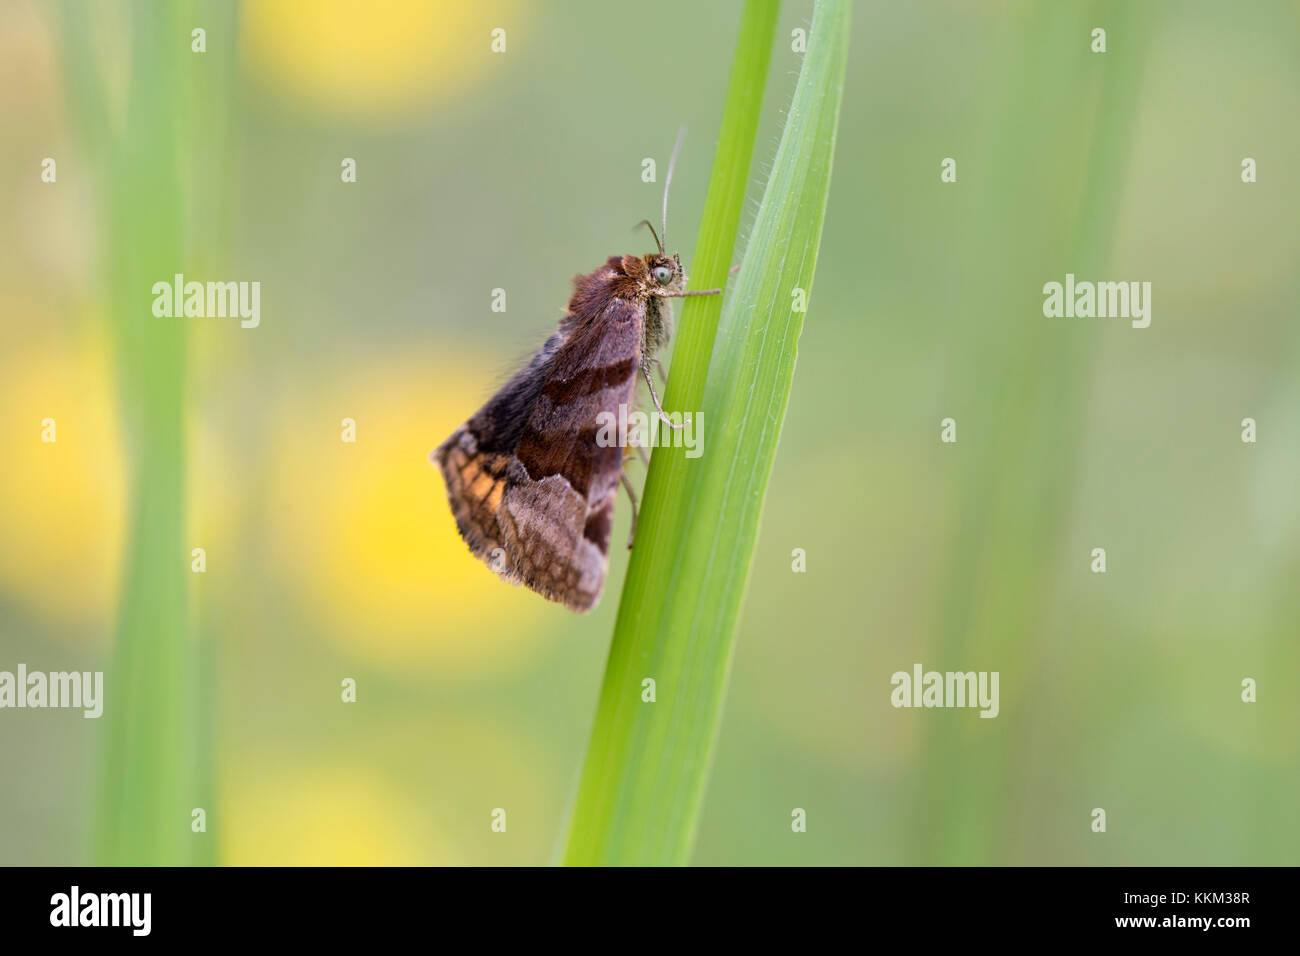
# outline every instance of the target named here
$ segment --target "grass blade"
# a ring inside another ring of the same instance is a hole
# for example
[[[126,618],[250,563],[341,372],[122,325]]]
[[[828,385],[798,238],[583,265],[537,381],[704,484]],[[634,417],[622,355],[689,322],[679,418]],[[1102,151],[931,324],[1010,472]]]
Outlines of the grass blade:
[[[563,859],[570,864],[682,864],[689,860],[721,714],[734,637],[757,537],[760,514],[789,397],[803,313],[792,309],[794,290],[810,291],[827,200],[848,48],[849,0],[818,0],[808,48],[772,170],[739,275],[730,288],[711,361],[705,330],[692,329],[703,311],[686,309],[665,408],[702,410],[703,456],[687,460],[682,449],[656,448],[594,725]],[[716,280],[717,252],[705,240],[717,239],[707,214],[701,232],[701,286]],[[642,702],[643,679],[656,680],[656,703]],[[733,116],[724,117],[724,142]]]
[[[114,67],[103,55],[91,4],[61,3],[57,16],[71,106],[79,128],[83,167],[94,172],[101,213],[100,252],[104,295],[113,334],[124,428],[130,450],[129,528],[111,660],[105,676],[104,733],[92,851],[93,863],[111,865],[172,865],[213,861],[212,842],[191,830],[191,809],[201,806],[211,813],[211,752],[200,745],[200,729],[210,725],[211,666],[200,672],[191,622],[190,561],[186,506],[187,320],[152,315],[153,284],[212,261],[213,208],[222,208],[221,176],[202,177],[202,203],[192,203],[197,171],[213,172],[193,146],[200,141],[215,156],[224,145],[213,105],[227,95],[234,59],[229,41],[200,56],[191,51],[190,24],[197,19],[225,39],[233,35],[234,6],[182,5],[131,4],[124,24],[130,58],[122,114],[114,114],[102,70]]]

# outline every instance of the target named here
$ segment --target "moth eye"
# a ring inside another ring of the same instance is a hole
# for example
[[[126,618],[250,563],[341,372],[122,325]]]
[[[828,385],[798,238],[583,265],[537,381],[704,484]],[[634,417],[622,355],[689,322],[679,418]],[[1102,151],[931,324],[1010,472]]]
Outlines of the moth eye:
[[[673,273],[669,267],[663,265],[655,267],[652,271],[652,276],[660,285],[666,285],[671,281]]]

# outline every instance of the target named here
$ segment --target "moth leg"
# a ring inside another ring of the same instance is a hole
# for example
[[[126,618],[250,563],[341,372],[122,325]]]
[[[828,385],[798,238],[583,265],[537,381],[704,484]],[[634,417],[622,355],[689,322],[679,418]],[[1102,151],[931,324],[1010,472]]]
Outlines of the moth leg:
[[[667,297],[679,297],[721,294],[724,290],[720,288],[673,292],[666,291],[655,293]],[[729,269],[728,276],[734,276],[740,269],[742,264],[737,264]]]
[[[627,476],[625,471],[620,471],[620,480],[627,492],[632,504],[632,517],[627,546],[629,550],[633,547],[633,542],[637,523],[638,505],[637,499],[631,483]]]
[[[685,419],[682,424],[675,424],[669,419],[664,411],[654,388],[647,366],[643,362],[641,369],[650,391],[651,396],[657,409],[661,419],[668,427],[675,429],[681,429],[686,427],[690,423],[690,419]]]

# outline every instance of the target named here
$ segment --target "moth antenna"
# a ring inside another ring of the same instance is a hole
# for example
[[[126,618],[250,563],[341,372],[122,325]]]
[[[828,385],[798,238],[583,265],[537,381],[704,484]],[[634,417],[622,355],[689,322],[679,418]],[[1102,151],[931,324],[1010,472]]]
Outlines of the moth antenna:
[[[664,247],[653,227],[649,220],[643,219],[633,227],[634,230],[643,224],[645,226],[650,230],[658,248],[660,253],[664,255]]]
[[[671,156],[665,180],[662,211],[662,233],[664,246],[666,246],[668,238],[667,231],[667,216],[669,189],[675,164],[686,132],[685,127],[681,125]]]
[[[642,363],[641,369],[650,391],[651,395],[660,417],[664,424],[673,429],[683,429],[690,423],[690,419],[686,418],[682,424],[675,424],[668,417],[664,411],[655,390],[646,364]]]

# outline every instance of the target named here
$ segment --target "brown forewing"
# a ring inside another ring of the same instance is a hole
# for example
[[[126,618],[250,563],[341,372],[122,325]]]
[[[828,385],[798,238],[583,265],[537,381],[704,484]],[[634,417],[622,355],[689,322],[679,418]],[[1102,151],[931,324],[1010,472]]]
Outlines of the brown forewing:
[[[616,442],[604,448],[597,444],[599,412],[618,414],[619,405],[632,403],[642,343],[645,306],[634,296],[621,260],[614,257],[604,268],[576,280],[570,310],[557,331],[522,370],[432,454],[442,470],[459,530],[472,551],[507,580],[518,582],[577,611],[589,610],[599,598],[606,574],[609,535],[622,464],[622,449]]]

